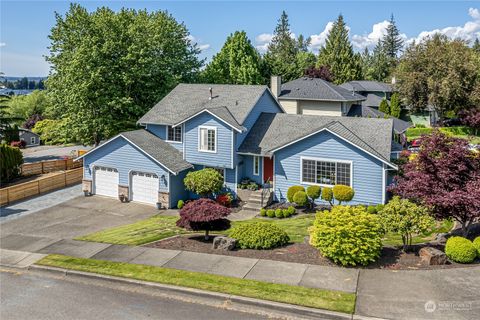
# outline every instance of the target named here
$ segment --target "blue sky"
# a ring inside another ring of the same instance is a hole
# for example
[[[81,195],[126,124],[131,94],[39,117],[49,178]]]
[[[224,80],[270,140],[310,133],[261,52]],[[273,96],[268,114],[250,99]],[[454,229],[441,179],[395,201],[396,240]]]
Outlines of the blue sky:
[[[323,43],[332,22],[341,12],[350,28],[350,36],[356,50],[374,46],[387,25],[385,21],[393,13],[403,36],[408,42],[436,31],[444,33],[452,37],[459,37],[470,40],[480,36],[480,1],[474,1],[273,1],[102,1],[78,1],[91,12],[99,6],[106,5],[114,10],[124,7],[153,10],[168,10],[177,20],[185,23],[194,39],[203,50],[201,56],[209,59],[220,49],[228,35],[237,30],[245,30],[255,46],[261,51],[266,47],[282,10],[286,10],[289,16],[292,32],[296,35],[312,36],[311,50],[315,52]],[[69,1],[8,1],[0,0],[0,70],[9,76],[43,76],[48,74],[49,68],[42,56],[47,54],[49,42],[48,35],[54,23],[54,12],[64,13],[68,10]]]

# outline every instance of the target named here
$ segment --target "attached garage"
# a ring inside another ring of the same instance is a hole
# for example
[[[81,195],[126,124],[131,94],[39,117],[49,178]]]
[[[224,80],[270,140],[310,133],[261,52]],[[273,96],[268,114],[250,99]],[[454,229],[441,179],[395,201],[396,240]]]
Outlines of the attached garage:
[[[131,200],[151,204],[155,204],[158,202],[159,182],[159,178],[156,174],[133,171],[131,174]]]
[[[93,190],[95,194],[104,196],[117,198],[118,196],[119,174],[117,169],[100,166],[95,166],[94,169]]]

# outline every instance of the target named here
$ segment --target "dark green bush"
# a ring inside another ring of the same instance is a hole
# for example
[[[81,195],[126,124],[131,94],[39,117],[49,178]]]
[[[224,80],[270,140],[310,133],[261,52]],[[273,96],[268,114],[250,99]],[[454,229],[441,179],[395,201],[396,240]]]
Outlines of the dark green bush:
[[[241,224],[233,228],[229,234],[230,237],[236,239],[239,247],[243,249],[269,249],[286,245],[290,240],[288,234],[281,228],[272,223],[266,222],[255,222],[253,223]]]
[[[385,205],[381,204],[379,204],[375,206],[376,212],[378,213],[383,210]]]
[[[296,212],[295,207],[291,206],[289,206],[287,210],[289,214],[290,215],[294,215]]]
[[[354,190],[350,186],[342,185],[338,184],[333,187],[333,195],[334,199],[338,201],[339,205],[343,202],[348,202],[352,200],[354,196]]]
[[[182,200],[178,200],[177,204],[177,208],[180,209],[182,209],[184,205],[184,201]]]
[[[287,194],[287,198],[288,202],[294,203],[292,202],[294,202],[293,198],[295,194],[299,191],[301,191],[305,192],[305,188],[302,186],[292,186],[288,189]]]
[[[283,214],[282,209],[276,209],[275,212],[275,216],[278,218],[283,218]]]
[[[293,202],[299,206],[304,207],[302,206],[306,206],[308,202],[308,198],[306,193],[303,191],[300,191],[296,192],[293,198]]]
[[[449,238],[446,243],[445,252],[448,258],[456,262],[461,263],[470,263],[474,261],[477,255],[477,251],[473,243],[469,240],[465,238],[457,236]]]
[[[272,209],[268,209],[267,212],[267,216],[271,218],[275,217],[275,211]]]
[[[3,144],[0,147],[0,169],[1,173],[0,178],[2,182],[7,182],[14,178],[19,176],[21,172],[21,166],[23,163],[23,157],[22,153],[19,148],[11,147],[7,145]]]
[[[478,257],[480,258],[480,236],[479,236],[475,238],[473,242],[474,247],[476,248]]]
[[[367,208],[367,212],[371,214],[376,214],[377,212],[376,206],[370,205]]]
[[[267,210],[265,208],[261,208],[263,209],[260,209],[260,216],[266,216],[267,214]]]

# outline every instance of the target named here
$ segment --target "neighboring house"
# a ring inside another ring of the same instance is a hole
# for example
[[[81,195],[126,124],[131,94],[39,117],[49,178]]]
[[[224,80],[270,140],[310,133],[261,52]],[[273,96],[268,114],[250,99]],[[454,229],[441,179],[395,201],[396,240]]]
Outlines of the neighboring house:
[[[379,108],[380,104],[383,99],[386,99],[389,104],[392,92],[392,86],[386,83],[375,81],[360,80],[358,81],[351,81],[342,84],[339,86],[353,93],[359,94],[365,97],[366,99],[362,101],[361,105],[365,107],[370,107]]]
[[[145,128],[120,134],[80,157],[84,159],[84,190],[90,193],[113,197],[123,196],[130,200],[153,204],[159,203],[164,207],[175,207],[178,200],[191,198],[195,196],[184,189],[183,179],[189,171],[209,167],[217,169],[224,176],[224,189],[235,196],[238,183],[244,178],[250,178],[260,184],[270,181],[276,200],[284,200],[288,188],[294,184],[332,186],[336,184],[350,185],[356,190],[352,203],[374,204],[385,202],[388,171],[398,169],[390,160],[393,143],[393,120],[323,116],[296,115],[286,114],[267,86],[241,85],[179,84],[137,122]]]
[[[271,80],[271,90],[287,113],[294,114],[314,115],[337,116],[343,116],[347,115],[352,105],[359,104],[365,99],[365,97],[347,90],[322,79],[314,78],[304,77],[282,84],[280,76],[273,76]]]
[[[19,128],[19,138],[21,141],[25,141],[27,147],[37,146],[40,145],[40,136],[37,134],[27,129],[21,128]]]

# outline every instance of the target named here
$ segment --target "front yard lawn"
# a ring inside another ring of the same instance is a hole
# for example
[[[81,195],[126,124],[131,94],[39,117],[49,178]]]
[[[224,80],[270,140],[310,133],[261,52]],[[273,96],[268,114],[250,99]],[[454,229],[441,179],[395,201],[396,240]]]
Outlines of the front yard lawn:
[[[107,261],[72,257],[60,255],[49,255],[41,260],[36,264],[69,269],[147,281],[192,288],[272,301],[348,313],[353,313],[355,305],[356,294],[339,291],[326,290],[272,283],[194,272],[142,265]]]

